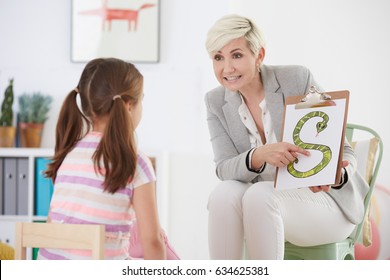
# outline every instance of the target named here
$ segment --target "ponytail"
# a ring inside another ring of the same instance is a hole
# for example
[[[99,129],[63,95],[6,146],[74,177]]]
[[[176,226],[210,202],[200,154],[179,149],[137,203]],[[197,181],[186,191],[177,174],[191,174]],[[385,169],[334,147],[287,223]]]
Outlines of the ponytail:
[[[111,193],[115,193],[118,190],[125,187],[134,176],[136,170],[137,160],[137,151],[134,136],[134,130],[133,123],[127,110],[127,108],[121,99],[115,100],[115,97],[109,114],[108,121],[103,134],[103,137],[94,155],[95,166],[101,171],[101,160],[103,161],[105,172],[105,180],[104,182],[105,190]]]
[[[55,155],[52,160],[48,167],[47,171],[45,172],[45,176],[55,181],[58,169],[65,157],[73,148],[76,143],[85,135],[84,126],[84,121],[86,124],[89,130],[90,124],[88,120],[80,111],[77,105],[76,98],[78,93],[78,89],[73,89],[68,95],[64,101],[59,116],[57,123],[56,130]]]

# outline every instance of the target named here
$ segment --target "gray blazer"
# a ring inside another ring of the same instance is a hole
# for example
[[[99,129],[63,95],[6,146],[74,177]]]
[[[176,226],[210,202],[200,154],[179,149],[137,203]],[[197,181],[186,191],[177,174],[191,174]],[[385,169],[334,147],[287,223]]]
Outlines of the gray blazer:
[[[216,167],[216,174],[220,180],[237,180],[245,182],[254,182],[262,180],[261,175],[255,172],[249,171],[246,166],[246,157],[251,147],[248,132],[239,115],[238,108],[241,104],[241,99],[238,93],[230,91],[220,86],[206,93],[205,100],[207,111],[207,119]],[[302,66],[273,66],[261,65],[261,76],[265,92],[265,100],[270,113],[277,140],[281,140],[282,125],[284,110],[285,97],[305,94],[313,84],[321,90],[308,69]],[[368,185],[357,171],[355,155],[350,145],[345,140],[343,159],[350,162],[346,169],[348,180],[341,189],[331,189],[327,194],[331,196],[339,206],[345,215],[352,223],[357,224],[363,220],[364,212],[364,198],[368,190]]]

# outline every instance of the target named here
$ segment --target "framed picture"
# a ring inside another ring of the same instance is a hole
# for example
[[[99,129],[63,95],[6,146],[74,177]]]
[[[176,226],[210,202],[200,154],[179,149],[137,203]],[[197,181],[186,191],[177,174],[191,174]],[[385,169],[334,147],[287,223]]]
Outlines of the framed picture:
[[[145,62],[155,63],[159,61],[159,0],[72,0],[71,52],[71,60],[74,62],[85,62],[98,57],[113,57],[122,59],[127,61],[140,63]]]

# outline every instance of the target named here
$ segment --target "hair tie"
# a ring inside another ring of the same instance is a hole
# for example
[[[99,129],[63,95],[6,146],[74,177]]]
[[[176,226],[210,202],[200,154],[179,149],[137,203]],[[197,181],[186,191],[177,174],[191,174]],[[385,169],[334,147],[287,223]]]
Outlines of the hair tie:
[[[119,95],[115,95],[112,99],[113,101],[117,99],[118,98],[122,99],[121,98],[121,96]]]
[[[80,93],[78,88],[76,88],[78,87],[74,88],[74,90],[76,93]]]

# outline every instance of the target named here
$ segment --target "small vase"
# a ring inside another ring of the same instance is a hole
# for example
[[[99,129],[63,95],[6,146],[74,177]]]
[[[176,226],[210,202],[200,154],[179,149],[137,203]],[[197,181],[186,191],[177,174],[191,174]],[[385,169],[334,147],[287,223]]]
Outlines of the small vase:
[[[44,124],[38,123],[19,123],[21,145],[21,147],[36,148],[40,147],[41,145],[41,141]]]
[[[14,147],[16,131],[16,128],[12,126],[0,126],[0,147]]]

